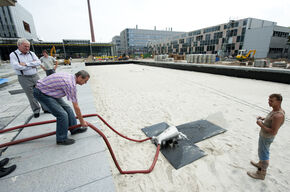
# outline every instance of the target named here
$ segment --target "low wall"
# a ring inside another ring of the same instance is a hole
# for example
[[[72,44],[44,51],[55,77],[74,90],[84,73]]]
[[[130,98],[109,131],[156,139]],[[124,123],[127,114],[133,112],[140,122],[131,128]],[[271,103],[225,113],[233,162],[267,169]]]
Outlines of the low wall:
[[[134,60],[128,60],[130,61],[104,62],[86,62],[85,65],[88,66],[97,65],[118,64],[135,64],[159,67],[169,68],[183,70],[194,71],[208,73],[217,74],[235,77],[246,78],[261,80],[274,82],[290,84],[290,70],[286,69],[262,68],[251,67],[235,66],[227,66],[211,64],[195,64],[181,63],[157,62]]]

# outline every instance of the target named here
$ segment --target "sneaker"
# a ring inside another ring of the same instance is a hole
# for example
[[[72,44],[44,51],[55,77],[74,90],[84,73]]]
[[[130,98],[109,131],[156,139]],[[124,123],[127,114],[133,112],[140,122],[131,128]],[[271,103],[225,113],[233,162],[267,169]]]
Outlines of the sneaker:
[[[36,118],[37,118],[41,115],[39,113],[35,113],[34,116]]]
[[[6,168],[2,167],[0,169],[0,178],[5,176],[9,174],[15,170],[16,169],[16,165],[12,165],[12,166]]]
[[[79,127],[81,128],[76,128],[72,130],[71,131],[71,135],[73,135],[85,132],[87,131],[87,127]]]
[[[8,165],[9,160],[10,159],[6,158],[0,161],[0,168],[4,167],[7,163]]]
[[[68,139],[61,141],[59,141],[55,142],[59,145],[70,145],[76,142],[75,141],[74,139]]]

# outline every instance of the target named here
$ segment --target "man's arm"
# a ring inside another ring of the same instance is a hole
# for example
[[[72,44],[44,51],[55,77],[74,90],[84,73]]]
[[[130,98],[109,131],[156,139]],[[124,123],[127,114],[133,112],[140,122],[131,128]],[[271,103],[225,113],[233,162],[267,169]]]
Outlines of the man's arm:
[[[43,58],[42,56],[39,60],[41,61],[40,67],[45,71],[46,69],[43,64]]]
[[[55,62],[55,63],[54,69],[55,71],[58,66],[58,61],[56,59]]]
[[[263,124],[262,121],[258,120],[257,119],[257,124],[262,128],[260,129],[266,130],[264,131],[273,135],[276,135],[283,121],[283,119],[284,119],[282,114],[275,114],[274,116],[273,114],[271,128],[268,127]]]
[[[10,54],[10,62],[12,66],[15,70],[27,70],[32,68],[25,65],[25,64],[21,62],[22,63],[19,63],[17,58],[13,52]]]
[[[74,109],[75,112],[79,120],[82,127],[87,127],[88,125],[87,124],[84,120],[82,116],[81,111],[79,107],[78,103],[76,103],[72,102]]]
[[[39,66],[45,71],[47,69],[42,65]]]
[[[36,67],[40,65],[41,63],[41,62],[35,54],[36,53],[31,52],[33,60],[34,61],[26,63],[26,66],[32,67]]]

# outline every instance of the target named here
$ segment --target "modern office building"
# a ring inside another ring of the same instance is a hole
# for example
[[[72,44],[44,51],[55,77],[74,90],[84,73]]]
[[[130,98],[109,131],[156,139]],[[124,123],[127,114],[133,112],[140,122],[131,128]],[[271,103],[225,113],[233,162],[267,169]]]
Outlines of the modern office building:
[[[216,54],[226,56],[233,56],[237,55],[239,50],[248,50],[255,49],[256,53],[255,58],[285,58],[289,57],[289,46],[287,43],[289,37],[290,29],[289,27],[278,26],[276,22],[269,21],[252,18],[247,18],[239,20],[231,20],[230,22],[221,24],[214,26],[196,30],[182,34],[175,38],[171,38],[154,43],[149,47],[149,51],[155,54],[177,54],[181,55],[190,54]]]
[[[89,55],[98,56],[113,56],[113,45],[110,43],[93,43],[88,40],[67,40],[65,39],[61,42],[44,42],[39,40],[36,32],[32,15],[21,6],[17,1],[7,0],[1,0],[0,3],[0,60],[9,60],[9,54],[13,51],[17,49],[16,41],[20,38],[25,38],[29,40],[31,44],[31,50],[35,52],[37,56],[41,56],[43,48],[49,50],[55,49],[57,57],[61,58],[70,57],[77,58],[84,57],[88,57]]]
[[[172,31],[172,28],[168,30],[156,30],[156,26],[154,30],[140,29],[139,30],[137,25],[135,29],[129,28],[127,28],[120,33],[120,53],[132,55],[133,54],[144,54],[148,52],[147,48],[149,44],[154,43],[163,39],[164,39],[184,33],[185,32],[178,32]]]
[[[121,48],[120,50],[121,43],[120,36],[115,36],[112,38],[112,42],[111,42],[113,45],[113,55],[118,56],[119,56],[123,53],[121,53]]]
[[[68,57],[77,58],[85,58],[90,55],[97,56],[113,56],[113,44],[109,43],[93,43],[88,40],[77,40],[64,40],[61,42],[49,42],[37,41],[29,40],[31,45],[30,48],[33,52],[35,52],[38,57],[42,57],[42,50],[46,49],[49,53],[53,49],[55,49],[54,55],[58,58],[64,58]],[[16,38],[13,38],[0,41],[0,60],[9,60],[9,54],[17,49],[16,43],[18,39]]]
[[[32,15],[18,3],[15,3],[15,6],[1,6],[0,9],[0,38],[16,38],[23,37],[29,39],[38,40],[37,34],[35,29],[34,22]]]

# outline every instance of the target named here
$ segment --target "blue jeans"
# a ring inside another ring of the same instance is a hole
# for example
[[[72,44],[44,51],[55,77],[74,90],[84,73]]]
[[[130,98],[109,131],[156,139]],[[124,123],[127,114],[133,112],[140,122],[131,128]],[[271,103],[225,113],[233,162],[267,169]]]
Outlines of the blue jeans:
[[[68,129],[69,127],[77,124],[77,122],[74,113],[72,109],[69,105],[64,102],[62,98],[54,98],[50,96],[48,96],[42,93],[39,89],[35,88],[33,90],[33,94],[35,98],[39,101],[39,103],[46,105],[51,113],[55,116],[57,120],[56,133],[56,140],[59,141],[63,141],[67,139],[67,135]]]
[[[262,135],[259,135],[258,152],[259,160],[264,161],[269,160],[270,152],[270,146],[274,139],[274,137],[270,138],[263,137]]]

